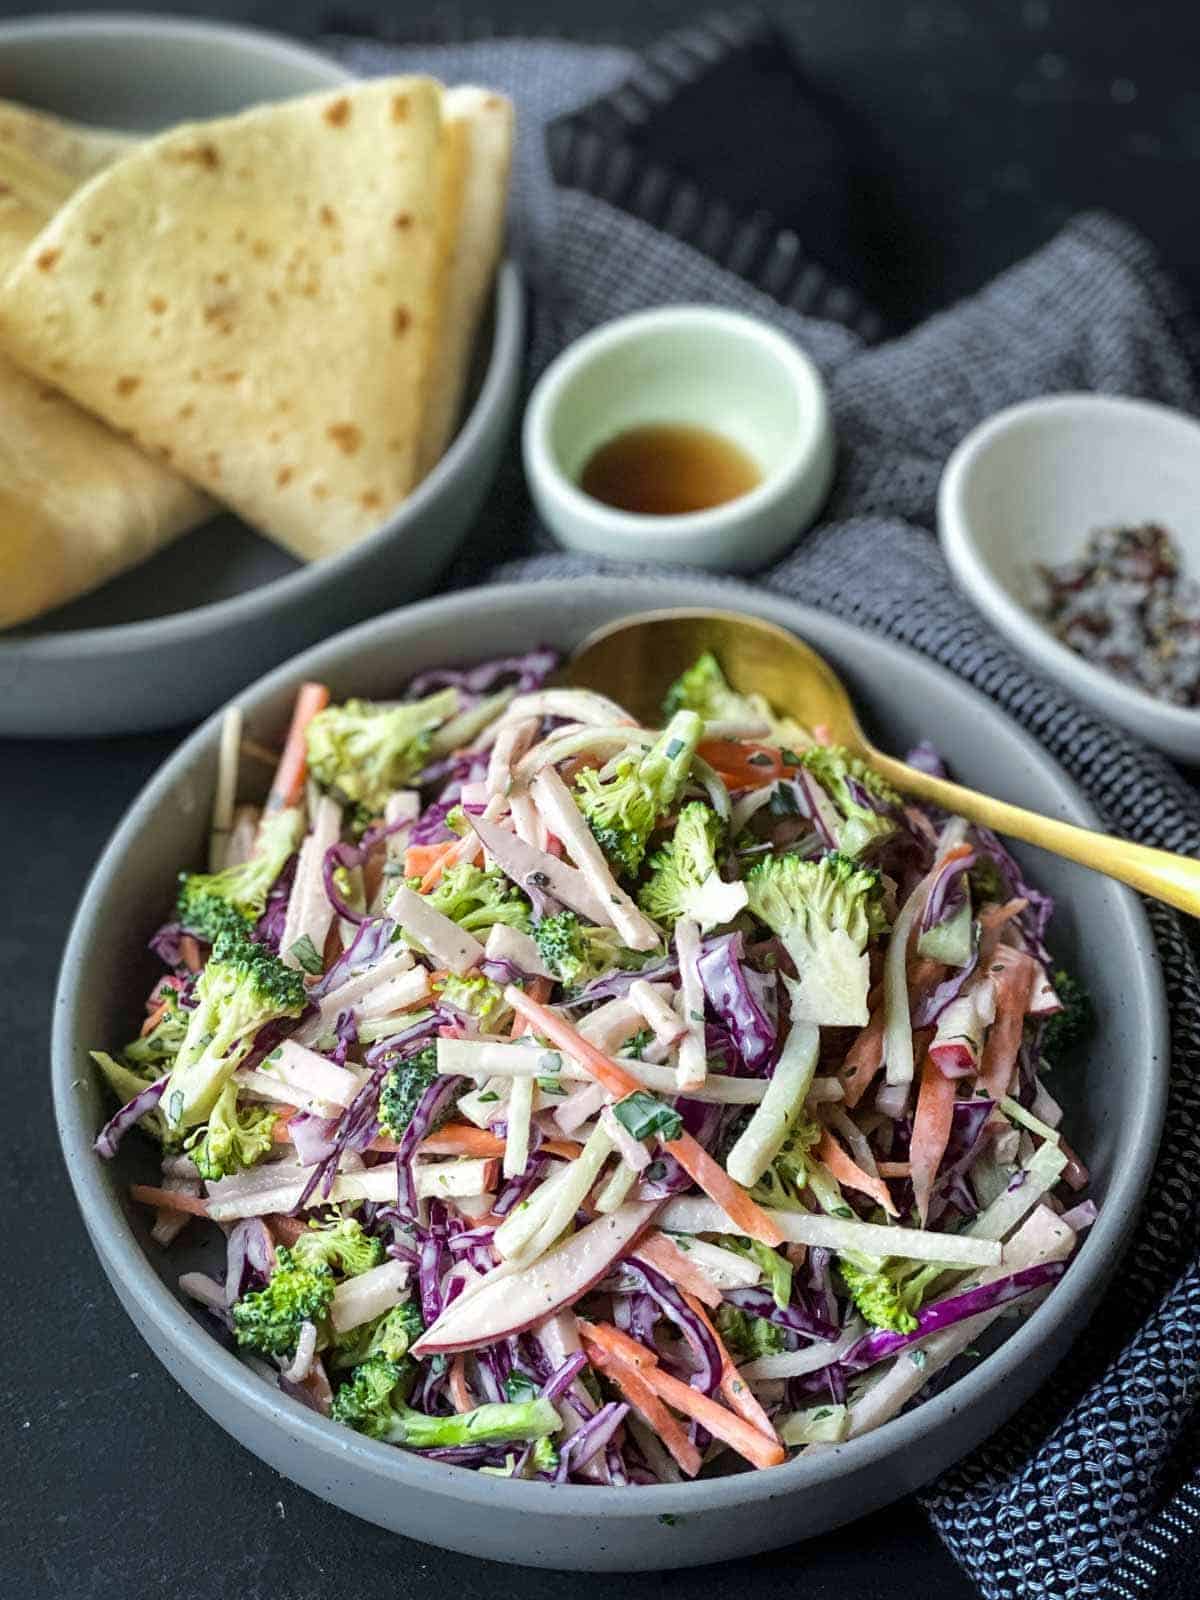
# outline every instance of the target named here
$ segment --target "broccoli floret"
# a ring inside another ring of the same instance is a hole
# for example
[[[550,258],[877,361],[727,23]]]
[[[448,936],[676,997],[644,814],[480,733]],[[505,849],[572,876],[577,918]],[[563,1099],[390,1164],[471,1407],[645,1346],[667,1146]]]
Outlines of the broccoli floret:
[[[468,931],[482,931],[501,923],[527,933],[531,926],[531,908],[529,902],[498,869],[485,871],[470,863],[461,863],[448,869],[427,898],[432,907]]]
[[[396,1140],[401,1138],[426,1090],[437,1078],[436,1047],[431,1044],[409,1059],[399,1062],[386,1073],[381,1084],[377,1116],[382,1132]]]
[[[253,1165],[270,1153],[273,1147],[273,1129],[279,1113],[263,1106],[249,1105],[238,1107],[238,1085],[230,1079],[221,1091],[205,1126],[190,1137],[185,1146],[203,1179],[214,1182]]]
[[[443,1000],[453,1007],[474,1017],[490,1031],[497,1031],[502,1015],[510,1010],[501,986],[479,972],[466,975],[450,974],[434,983],[434,989]]]
[[[684,786],[704,725],[699,715],[683,709],[675,714],[649,750],[632,744],[611,764],[612,776],[602,780],[596,769],[586,768],[576,778],[576,798],[599,844],[616,870],[633,875],[641,865],[650,836],[659,817],[671,808]]]
[[[836,1180],[811,1158],[811,1150],[820,1139],[821,1129],[815,1121],[801,1117],[790,1130],[774,1160],[751,1191],[752,1197],[762,1205],[785,1210],[807,1210],[809,1197],[815,1198],[822,1209],[830,1215],[851,1218],[855,1215],[846,1203]]]
[[[767,1319],[750,1314],[724,1301],[716,1310],[715,1321],[717,1329],[735,1362],[739,1364],[764,1356],[784,1352],[787,1347],[785,1332]]]
[[[356,1366],[351,1377],[339,1386],[334,1395],[330,1414],[333,1419],[372,1438],[386,1438],[393,1414],[391,1402],[393,1394],[399,1389],[410,1386],[415,1373],[415,1365],[408,1359],[393,1360],[378,1352]]]
[[[784,1308],[790,1303],[794,1270],[787,1258],[768,1245],[742,1236],[722,1235],[717,1242],[723,1247],[752,1261],[760,1268],[767,1280],[777,1305]]]
[[[733,919],[745,907],[747,897],[744,884],[723,882],[717,866],[716,855],[725,833],[721,820],[710,807],[698,801],[686,804],[680,811],[672,838],[650,858],[652,874],[637,896],[643,909],[658,922],[671,927],[682,915],[697,921],[704,931]]]
[[[761,693],[742,695],[731,689],[713,653],[706,652],[672,684],[664,701],[663,712],[668,717],[680,709],[692,709],[707,721],[733,721],[751,724],[765,722],[769,725],[771,740],[779,746],[793,751],[803,749],[811,743],[811,734],[792,718],[776,716]]]
[[[242,934],[221,933],[194,988],[195,1001],[162,1102],[169,1125],[174,1128],[191,1127],[207,1119],[226,1083],[252,1047],[255,1034],[267,1023],[282,1017],[299,1017],[307,1002],[302,974],[286,966],[265,947],[252,942]]]
[[[896,819],[876,809],[873,800],[888,808],[902,805],[901,796],[862,759],[843,748],[835,746],[814,746],[802,753],[801,762],[829,796],[838,814],[837,848],[847,855],[858,856],[871,844],[894,833],[897,827]]]
[[[302,1325],[306,1322],[320,1323],[327,1315],[335,1287],[334,1276],[327,1265],[306,1265],[298,1261],[287,1247],[279,1247],[275,1268],[265,1288],[243,1295],[232,1308],[233,1327],[237,1342],[269,1356],[291,1357],[295,1352]]]
[[[642,1059],[645,1051],[654,1041],[655,1036],[650,1028],[644,1027],[635,1032],[621,1047],[618,1054],[631,1059]]]
[[[979,856],[975,864],[968,872],[968,881],[973,902],[977,904],[1002,903],[1008,898],[1009,888],[995,860],[986,854]]]
[[[838,1258],[838,1267],[847,1290],[856,1308],[870,1325],[908,1334],[917,1328],[918,1322],[914,1312],[919,1306],[919,1294],[916,1307],[909,1304],[898,1266],[877,1258],[844,1251]]]
[[[1054,975],[1054,987],[1063,1008],[1046,1020],[1041,1037],[1041,1062],[1044,1067],[1051,1069],[1061,1064],[1072,1048],[1089,1035],[1095,1024],[1095,1011],[1089,993],[1077,978],[1060,968]]]
[[[574,912],[564,911],[543,919],[534,930],[534,936],[543,960],[557,979],[569,988],[577,988],[615,967],[628,968],[640,965],[645,958],[625,948],[613,929],[583,924]]]
[[[346,804],[354,807],[357,824],[364,826],[382,814],[387,798],[393,791],[406,785],[427,761],[433,730],[457,711],[458,693],[452,687],[419,701],[384,707],[357,698],[325,709],[312,718],[306,731],[307,767],[316,781]]]
[[[370,1437],[415,1449],[441,1448],[482,1443],[529,1443],[558,1431],[562,1423],[552,1402],[541,1397],[517,1403],[485,1404],[467,1412],[448,1416],[429,1416],[411,1409],[400,1399],[412,1362],[393,1362],[376,1355],[355,1368],[352,1378],[340,1387],[334,1397],[331,1416]]]
[[[409,1349],[424,1330],[419,1304],[415,1299],[410,1299],[384,1313],[379,1317],[348,1332],[336,1341],[330,1361],[335,1370],[357,1365],[377,1355],[397,1364],[407,1355]]]
[[[819,861],[804,860],[795,855],[773,855],[756,864],[746,878],[749,910],[781,938],[799,977],[786,979],[793,1018],[823,1026],[864,1026],[868,1020],[867,996],[869,983],[867,941],[885,927],[881,875],[840,853],[831,853]]]
[[[133,1040],[121,1052],[121,1060],[138,1073],[144,1073],[148,1081],[155,1079],[175,1060],[187,1030],[189,1013],[180,1003],[178,991],[171,986],[161,991],[160,998],[164,1008],[161,1018],[148,1033]]]
[[[346,1277],[355,1276],[381,1263],[385,1254],[382,1240],[364,1233],[360,1224],[355,1218],[339,1218],[327,1223],[310,1223],[308,1229],[296,1241],[292,1248],[293,1258],[302,1265],[312,1267],[323,1265],[339,1271]]]
[[[223,932],[252,924],[263,914],[269,892],[291,855],[297,850],[304,833],[304,817],[298,809],[292,807],[262,822],[253,858],[216,874],[182,874],[176,914],[185,928],[211,943]]]

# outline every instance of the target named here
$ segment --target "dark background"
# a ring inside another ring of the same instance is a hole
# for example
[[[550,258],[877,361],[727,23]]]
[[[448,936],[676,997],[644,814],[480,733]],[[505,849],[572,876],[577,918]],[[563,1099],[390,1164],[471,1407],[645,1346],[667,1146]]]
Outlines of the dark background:
[[[0,743],[0,828],[6,844],[0,923],[0,1031],[9,1082],[0,1190],[8,1326],[0,1421],[11,1478],[0,1498],[0,1591],[22,1599],[145,1600],[168,1594],[176,1600],[346,1600],[363,1595],[421,1600],[451,1589],[464,1600],[541,1600],[560,1591],[563,1578],[488,1565],[405,1542],[340,1515],[278,1477],[234,1444],[174,1387],[122,1314],[87,1246],[55,1145],[46,1071],[46,1036],[53,983],[69,919],[89,870],[127,803],[182,736],[177,734],[72,745]],[[766,7],[787,28],[809,78],[847,131],[859,206],[871,214],[859,284],[896,327],[973,288],[1046,238],[1075,209],[1100,204],[1133,220],[1153,239],[1194,298],[1200,295],[1196,173],[1200,151],[1200,7],[1110,0],[802,0]],[[965,1599],[973,1594],[910,1500],[800,1548],[707,1572],[586,1579],[593,1600],[802,1593],[809,1600]],[[312,35],[330,28],[423,36],[484,32],[550,32],[640,45],[697,14],[688,0],[493,0],[466,7],[219,0],[202,13]],[[201,8],[160,3],[158,9],[185,15]],[[100,9],[72,3],[41,12]],[[0,3],[0,17],[27,9]]]

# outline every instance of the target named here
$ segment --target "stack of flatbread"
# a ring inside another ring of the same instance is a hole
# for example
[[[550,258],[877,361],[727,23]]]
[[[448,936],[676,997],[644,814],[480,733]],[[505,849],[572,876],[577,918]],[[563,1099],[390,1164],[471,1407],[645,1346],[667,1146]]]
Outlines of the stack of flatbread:
[[[499,94],[408,77],[379,80],[181,128],[140,144],[0,104],[0,627],[19,622],[96,586],[210,516],[216,500],[305,561],[336,552],[374,529],[440,458],[456,426],[477,332],[500,253],[512,139],[512,106]]]

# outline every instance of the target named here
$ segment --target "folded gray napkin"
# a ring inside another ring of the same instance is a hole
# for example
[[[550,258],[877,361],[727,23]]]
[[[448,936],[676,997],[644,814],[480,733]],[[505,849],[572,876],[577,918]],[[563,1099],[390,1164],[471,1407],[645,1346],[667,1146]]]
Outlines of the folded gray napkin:
[[[531,378],[568,341],[598,323],[642,307],[681,299],[738,307],[770,321],[805,347],[827,376],[841,449],[837,487],[820,526],[757,582],[906,643],[989,695],[1038,739],[1086,790],[1113,832],[1186,853],[1200,852],[1200,798],[1172,766],[1029,671],[954,589],[932,534],[937,480],[949,451],[968,429],[995,409],[1048,391],[1088,389],[1148,397],[1198,413],[1198,332],[1144,240],[1112,218],[1086,215],[982,292],[897,340],[869,347],[851,328],[789,309],[691,245],[580,188],[556,188],[544,153],[547,122],[613,88],[634,68],[626,53],[552,42],[491,41],[414,52],[370,43],[343,46],[360,72],[431,69],[448,81],[480,80],[512,94],[521,125],[514,195],[513,240],[532,294]],[[1195,925],[1153,904],[1149,911],[1171,1000],[1173,1061],[1166,1130],[1151,1193],[1117,1287],[1061,1369],[1011,1423],[924,1493],[924,1503],[943,1539],[989,1600],[1149,1597],[1177,1548],[1200,1530],[1195,1422],[1200,1391],[1200,946]],[[599,564],[557,553],[529,511],[517,462],[511,461],[450,583],[595,572]]]

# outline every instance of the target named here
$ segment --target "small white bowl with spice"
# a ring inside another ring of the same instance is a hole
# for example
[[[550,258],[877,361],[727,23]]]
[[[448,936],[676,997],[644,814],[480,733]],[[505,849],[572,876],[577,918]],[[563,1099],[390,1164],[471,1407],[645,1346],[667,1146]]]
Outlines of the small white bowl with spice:
[[[543,373],[527,406],[523,434],[524,467],[537,511],[560,544],[595,555],[617,559],[682,563],[719,570],[749,570],[769,562],[807,530],[827,498],[834,471],[834,438],[825,388],[817,367],[797,345],[759,319],[701,304],[653,308],[603,325],[570,345]]]
[[[1180,412],[1146,401],[1087,393],[1050,396],[1013,406],[987,419],[962,440],[944,468],[939,490],[938,519],[942,548],[958,585],[1031,666],[1053,677],[1078,698],[1182,762],[1200,762],[1200,422]]]

